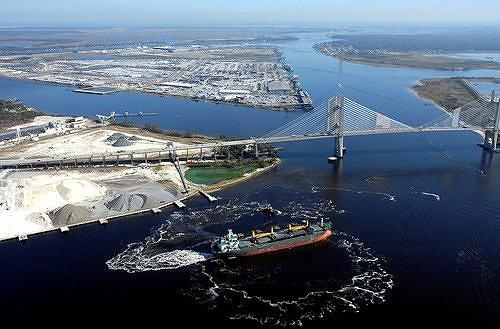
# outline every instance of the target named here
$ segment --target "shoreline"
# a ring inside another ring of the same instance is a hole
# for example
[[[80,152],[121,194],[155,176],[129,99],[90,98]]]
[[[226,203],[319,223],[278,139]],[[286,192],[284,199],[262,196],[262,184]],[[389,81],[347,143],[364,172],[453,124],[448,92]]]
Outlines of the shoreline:
[[[424,85],[420,82],[424,79],[419,79],[414,82],[413,86],[408,87],[407,90],[414,96],[419,99],[432,102],[432,105],[446,114],[450,115],[451,117],[451,113],[446,109],[435,102],[434,100],[430,99],[420,96],[414,88],[415,86],[420,85]]]
[[[176,201],[184,201],[200,194],[199,191],[202,190],[208,192],[216,192],[228,188],[256,177],[273,169],[283,162],[280,158],[276,158],[276,161],[272,164],[263,168],[258,168],[249,174],[231,180],[223,181],[213,185],[214,186],[208,185],[195,184],[188,181],[191,188],[189,192],[182,197],[154,207],[125,213],[91,219],[86,221],[63,226],[69,229],[91,224],[94,223],[98,223],[103,226],[109,224],[109,221],[122,220],[129,219],[134,216],[148,213],[161,214],[163,209],[170,206],[175,206]],[[30,237],[58,231],[62,233],[68,233],[62,231],[62,227],[54,227],[27,234],[21,234],[3,239],[0,239],[0,244],[12,240],[17,239],[21,242],[25,242]],[[21,237],[26,237],[26,240],[21,240]],[[160,212],[155,211],[157,208]]]
[[[285,105],[269,106],[262,106],[257,104],[226,101],[215,100],[204,98],[199,98],[174,94],[166,94],[149,91],[130,89],[113,89],[115,94],[122,92],[156,96],[168,98],[177,98],[197,102],[206,102],[218,105],[231,105],[248,108],[249,109],[259,109],[271,111],[290,112],[298,110],[307,110],[307,104],[300,104],[302,103]],[[62,83],[57,82],[23,78],[7,75],[0,73],[0,78],[12,79],[17,81],[38,83],[43,84],[43,83],[62,87],[76,87],[72,84]],[[88,94],[88,96],[108,96],[111,94]],[[68,92],[73,92],[72,90],[68,90]]]
[[[212,185],[214,186],[206,185],[205,187],[206,191],[214,192],[225,189],[254,178],[279,166],[282,162],[281,158],[277,157],[274,163],[266,167],[262,168],[258,168],[255,170],[238,178],[230,180],[222,181]]]
[[[316,44],[318,45],[313,45],[313,49],[320,54],[325,56],[330,57],[347,62],[356,64],[373,66],[380,67],[402,68],[418,70],[442,71],[449,72],[463,72],[470,71],[493,70],[500,70],[500,63],[498,64],[498,68],[479,67],[475,68],[465,68],[457,69],[441,67],[431,67],[423,65],[411,65],[388,63],[374,62],[372,61],[360,59],[347,58],[340,55],[334,55],[326,53],[318,46],[322,44]],[[451,54],[442,54],[440,55],[450,58],[456,58],[449,56]],[[422,54],[424,56],[426,55]]]
[[[448,77],[444,78],[440,77],[433,77],[431,78],[421,78],[414,82],[410,89],[412,93],[421,99],[432,102],[437,107],[443,110],[450,115],[455,109],[471,102],[482,98],[482,96],[473,88],[468,83],[467,79],[460,77]]]

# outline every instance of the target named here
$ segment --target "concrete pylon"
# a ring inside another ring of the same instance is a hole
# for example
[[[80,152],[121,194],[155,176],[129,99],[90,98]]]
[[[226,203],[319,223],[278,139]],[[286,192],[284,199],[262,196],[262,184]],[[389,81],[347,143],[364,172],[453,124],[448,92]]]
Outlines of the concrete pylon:
[[[339,159],[343,157],[344,153],[344,95],[338,95],[333,98],[329,100],[328,105],[327,128],[328,133],[334,135],[334,157],[328,158],[332,161],[335,158]]]
[[[496,152],[498,140],[498,136],[500,131],[500,100],[497,102],[496,103],[493,99],[494,105],[492,105],[496,107],[496,111],[495,122],[493,133],[493,146],[492,150]],[[494,97],[494,93],[492,93],[493,98]]]
[[[500,131],[500,101],[496,102],[493,98],[495,93],[492,93],[492,98],[490,103],[494,110],[495,116],[495,120],[494,124],[493,129],[486,130],[484,140],[483,146],[488,149],[492,151],[497,151],[498,136]]]

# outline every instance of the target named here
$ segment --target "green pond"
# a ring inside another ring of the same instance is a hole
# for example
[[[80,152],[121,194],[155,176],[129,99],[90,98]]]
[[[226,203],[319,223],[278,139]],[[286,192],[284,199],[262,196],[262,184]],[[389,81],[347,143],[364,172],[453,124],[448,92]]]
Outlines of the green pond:
[[[243,167],[237,168],[213,167],[206,167],[192,168],[188,169],[185,176],[189,180],[194,183],[200,184],[204,184],[208,185],[217,183],[226,180],[234,179],[242,176],[246,173],[250,172],[256,169],[254,166],[247,166]]]

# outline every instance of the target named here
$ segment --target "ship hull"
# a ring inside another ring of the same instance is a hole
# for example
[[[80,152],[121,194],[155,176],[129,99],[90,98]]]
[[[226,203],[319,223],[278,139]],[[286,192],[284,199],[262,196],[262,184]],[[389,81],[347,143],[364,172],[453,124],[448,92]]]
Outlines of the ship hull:
[[[229,257],[244,257],[253,256],[281,251],[308,245],[317,243],[328,239],[332,235],[332,231],[328,229],[323,231],[308,235],[300,236],[280,241],[270,243],[266,243],[262,245],[255,245],[251,247],[229,252],[221,252],[217,253],[218,256]]]

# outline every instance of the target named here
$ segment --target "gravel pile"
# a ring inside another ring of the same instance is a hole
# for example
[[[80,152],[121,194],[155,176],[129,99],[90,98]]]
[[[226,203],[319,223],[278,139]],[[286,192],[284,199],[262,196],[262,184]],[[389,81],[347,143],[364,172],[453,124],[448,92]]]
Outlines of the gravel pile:
[[[90,219],[91,216],[90,211],[82,207],[71,204],[68,204],[48,214],[51,219],[53,227],[59,227],[84,222]]]

